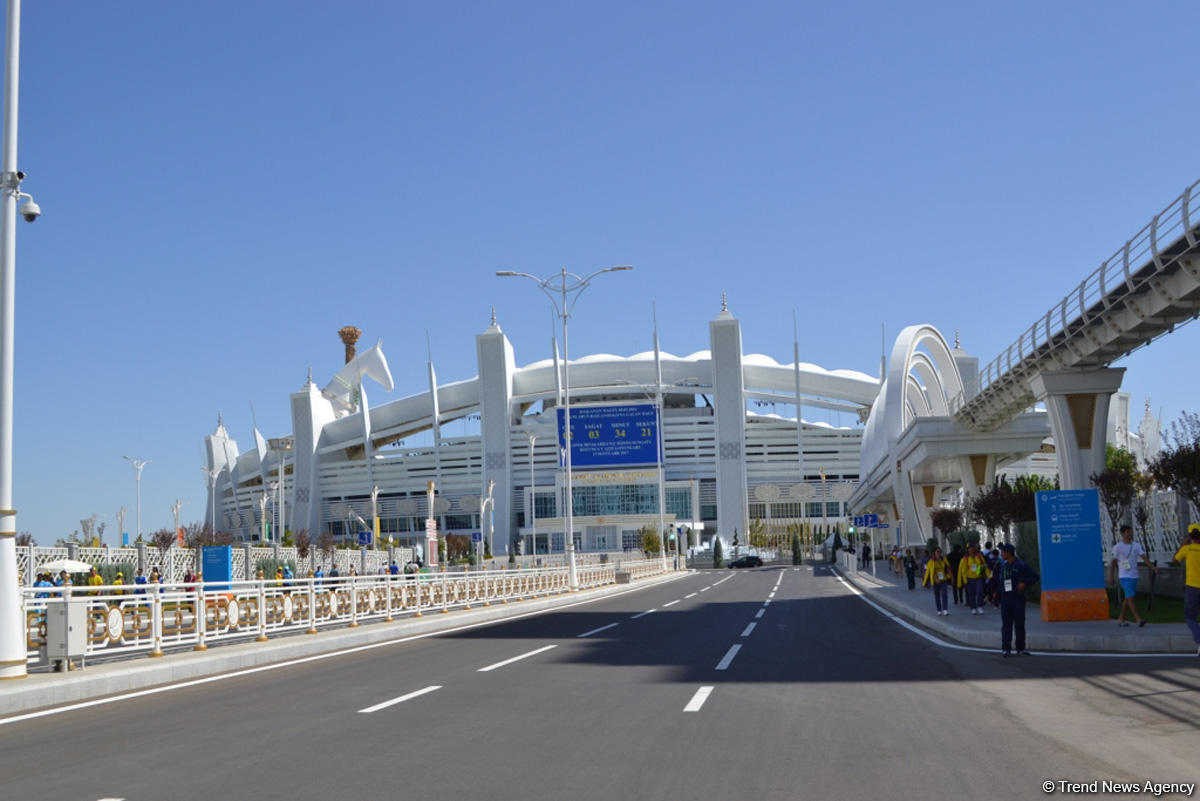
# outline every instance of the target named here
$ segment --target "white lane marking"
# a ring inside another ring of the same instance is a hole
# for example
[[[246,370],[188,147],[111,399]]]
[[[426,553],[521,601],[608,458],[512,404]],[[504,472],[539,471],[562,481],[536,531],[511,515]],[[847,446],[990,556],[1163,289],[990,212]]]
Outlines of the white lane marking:
[[[707,586],[701,589],[700,592],[704,592],[709,590],[710,588],[711,590],[711,585],[709,586]]]
[[[695,596],[699,593],[694,592],[685,596],[685,599],[687,599]]]
[[[751,622],[742,633],[740,636],[743,638],[748,637],[753,630],[757,625],[755,622]]]
[[[477,672],[488,672],[549,650],[558,646],[552,644],[502,661],[479,669]]]
[[[871,600],[862,592],[847,582],[835,572],[834,577],[867,604],[887,618],[933,644],[949,649],[994,654],[998,653],[1000,649],[968,646],[943,640],[918,628]],[[1082,658],[1126,658],[1159,657],[1184,657],[1195,660],[1195,655],[1191,653],[1174,653],[1166,652],[1144,653],[1115,653],[1038,651],[1030,653],[1037,655]]]
[[[578,638],[588,637],[594,634],[601,632],[619,625],[619,623],[616,622],[600,627],[584,633],[577,635]]]
[[[663,609],[674,605],[680,602],[679,600],[674,600],[663,605]]]
[[[769,592],[768,598],[774,599],[776,593],[773,590],[770,594]]]
[[[772,602],[769,598],[763,602],[763,606],[765,607],[769,606]]]
[[[742,646],[739,644],[734,644],[729,650],[715,668],[715,670],[726,670]]]
[[[98,799],[98,801],[125,801],[125,799],[123,798],[105,798],[101,799]]]
[[[428,638],[436,637],[550,613],[617,597],[642,590],[645,586],[632,586],[627,590],[571,603],[508,616],[498,620],[489,620],[337,650],[305,657],[204,677],[137,691],[50,708],[0,719],[0,726],[140,697],[148,696],[215,682],[376,649]]]
[[[767,609],[763,608],[756,613],[755,617],[757,618],[761,618]]]
[[[694,695],[687,705],[683,709],[684,712],[695,712],[700,710],[709,696],[714,691],[714,686],[701,686]]]
[[[407,694],[357,711],[363,714],[369,714],[383,709],[441,689],[442,685],[434,685]]]
[[[637,619],[652,613],[656,611],[656,608],[652,608],[636,615],[632,616],[631,619]]]
[[[734,576],[730,575],[729,575],[719,581],[715,582],[714,586],[718,585],[725,582],[729,580]]]

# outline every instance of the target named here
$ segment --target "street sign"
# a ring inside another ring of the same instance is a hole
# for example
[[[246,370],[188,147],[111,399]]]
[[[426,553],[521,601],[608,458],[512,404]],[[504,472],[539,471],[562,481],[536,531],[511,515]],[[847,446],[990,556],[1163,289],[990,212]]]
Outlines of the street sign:
[[[370,545],[371,541],[371,531],[358,531],[358,544],[361,546],[365,546]]]
[[[1042,582],[1042,589],[1048,591],[1104,588],[1103,561],[1097,556],[1103,552],[1098,491],[1093,488],[1080,490],[1038,491],[1035,496]]]
[[[477,543],[482,541],[482,532],[472,532],[472,541]]]
[[[864,516],[859,515],[853,517],[853,526],[857,528],[858,527],[865,527]]]
[[[864,521],[863,525],[870,528],[879,527],[879,518],[877,514],[867,514],[862,517],[864,517]]]

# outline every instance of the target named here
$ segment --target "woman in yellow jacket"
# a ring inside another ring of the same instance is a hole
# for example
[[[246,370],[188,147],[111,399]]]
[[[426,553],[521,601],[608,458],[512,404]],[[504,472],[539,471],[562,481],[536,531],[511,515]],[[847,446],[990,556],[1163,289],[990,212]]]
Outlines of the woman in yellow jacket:
[[[966,599],[973,615],[983,615],[983,603],[984,587],[986,580],[990,575],[986,560],[981,553],[977,542],[971,542],[968,547],[968,553],[960,560],[957,578],[957,587],[966,587]]]
[[[934,549],[933,557],[928,562],[922,585],[933,587],[935,602],[938,616],[945,616],[949,615],[948,604],[948,591],[953,578],[948,560],[944,556],[941,547]]]

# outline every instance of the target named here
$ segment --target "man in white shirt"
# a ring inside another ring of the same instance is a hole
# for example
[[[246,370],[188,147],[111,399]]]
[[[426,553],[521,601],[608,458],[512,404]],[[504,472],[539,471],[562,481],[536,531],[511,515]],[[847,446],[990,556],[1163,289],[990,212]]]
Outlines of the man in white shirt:
[[[1113,546],[1111,566],[1116,572],[1124,598],[1118,617],[1118,626],[1130,626],[1124,619],[1127,608],[1140,628],[1146,621],[1139,616],[1136,606],[1136,595],[1138,579],[1138,560],[1143,561],[1151,571],[1156,572],[1156,567],[1148,558],[1142,546],[1133,541],[1133,531],[1130,525],[1124,525],[1119,529],[1122,542]]]

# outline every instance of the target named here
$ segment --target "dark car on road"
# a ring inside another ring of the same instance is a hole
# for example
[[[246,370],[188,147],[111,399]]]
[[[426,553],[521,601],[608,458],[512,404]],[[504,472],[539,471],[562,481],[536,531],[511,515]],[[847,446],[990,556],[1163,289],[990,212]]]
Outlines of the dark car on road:
[[[757,567],[763,567],[763,560],[757,556],[751,555],[747,555],[731,562],[729,566],[730,568]]]

